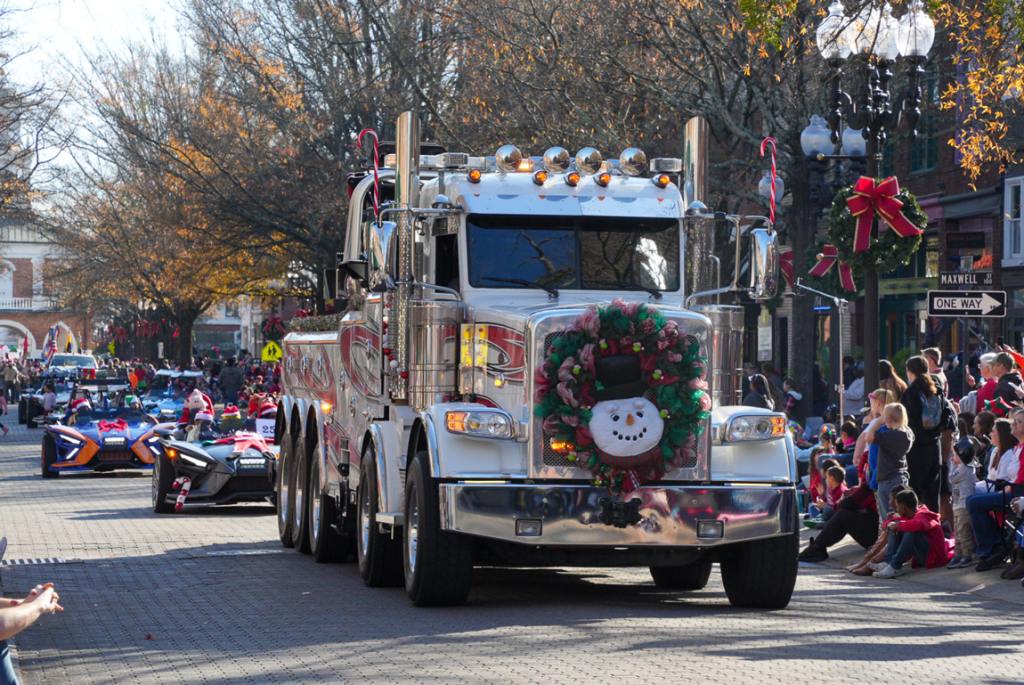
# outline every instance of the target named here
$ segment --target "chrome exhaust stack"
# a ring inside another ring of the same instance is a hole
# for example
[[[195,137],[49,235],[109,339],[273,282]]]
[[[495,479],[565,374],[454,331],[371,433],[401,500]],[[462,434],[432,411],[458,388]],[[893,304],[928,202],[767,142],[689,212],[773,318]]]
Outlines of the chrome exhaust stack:
[[[735,277],[723,286],[721,282],[720,261],[715,254],[715,223],[727,217],[717,215],[706,208],[707,192],[709,132],[707,122],[701,117],[694,117],[687,121],[684,131],[684,167],[683,198],[685,207],[684,234],[685,251],[684,266],[686,306],[708,317],[711,322],[712,331],[708,349],[709,360],[708,379],[712,401],[715,406],[740,404],[742,396],[742,384],[743,308],[732,304],[719,304],[721,295],[733,292],[736,286]],[[739,239],[736,243],[736,260],[739,261]],[[695,304],[697,299],[705,299],[705,304]],[[710,304],[706,299],[713,296],[714,300]],[[738,233],[739,227],[736,221],[734,230]]]
[[[405,400],[408,394],[409,344],[409,306],[411,301],[414,276],[414,246],[415,213],[419,184],[419,166],[420,138],[418,117],[414,112],[409,111],[399,114],[396,129],[396,182],[395,195],[398,212],[398,246],[396,291],[392,301],[388,329],[393,341],[393,360],[398,364],[390,373],[391,397],[396,400]]]

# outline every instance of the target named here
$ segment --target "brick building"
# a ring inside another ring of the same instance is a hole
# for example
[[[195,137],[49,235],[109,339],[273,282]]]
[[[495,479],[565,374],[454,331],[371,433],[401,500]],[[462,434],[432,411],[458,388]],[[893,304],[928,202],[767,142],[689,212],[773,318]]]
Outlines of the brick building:
[[[27,348],[29,356],[39,356],[46,345],[51,328],[56,327],[58,351],[88,349],[90,345],[89,322],[85,314],[60,310],[47,292],[44,276],[47,261],[59,258],[58,249],[29,224],[0,220],[0,352],[23,352]]]

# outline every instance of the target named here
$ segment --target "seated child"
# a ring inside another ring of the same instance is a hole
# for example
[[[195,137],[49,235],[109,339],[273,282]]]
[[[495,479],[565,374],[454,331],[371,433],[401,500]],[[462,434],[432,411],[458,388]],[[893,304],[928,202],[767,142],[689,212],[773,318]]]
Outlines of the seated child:
[[[943,566],[948,563],[950,556],[939,520],[939,514],[931,511],[927,506],[919,505],[917,496],[911,489],[900,491],[895,497],[897,518],[887,523],[888,537],[885,566],[874,573],[874,577],[886,579],[898,577],[907,572],[903,565],[908,561],[929,568]]]
[[[847,571],[862,576],[871,576],[876,570],[880,570],[886,566],[885,561],[889,533],[888,524],[897,518],[896,514],[892,513],[889,517],[881,522],[880,531],[875,542],[870,547],[859,561],[845,567]],[[892,512],[896,511],[896,495],[904,489],[899,487],[891,493],[888,509]],[[873,491],[871,495],[872,503],[876,503]]]
[[[852,453],[856,444],[859,431],[856,425],[851,421],[845,421],[840,428],[840,443],[839,448],[842,453]]]
[[[834,513],[839,502],[848,489],[845,482],[845,470],[840,466],[830,466],[825,473],[826,486],[823,498],[817,500],[811,507],[811,515],[820,514],[823,521],[828,521]]]
[[[955,525],[955,554],[947,567],[952,568],[962,568],[974,565],[974,536],[970,518],[966,506],[966,499],[975,493],[976,481],[974,446],[968,442],[964,444],[958,443],[951,457],[951,466],[948,477],[949,485],[951,491]]]

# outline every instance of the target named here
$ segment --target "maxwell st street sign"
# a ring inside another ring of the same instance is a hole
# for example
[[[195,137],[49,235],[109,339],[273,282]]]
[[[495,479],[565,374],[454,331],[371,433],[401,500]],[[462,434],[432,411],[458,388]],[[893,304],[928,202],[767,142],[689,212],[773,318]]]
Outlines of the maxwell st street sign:
[[[928,312],[930,316],[941,317],[1006,317],[1006,291],[928,291]]]
[[[991,287],[993,283],[993,272],[989,271],[972,271],[970,272],[940,272],[939,285],[944,288],[951,287]]]

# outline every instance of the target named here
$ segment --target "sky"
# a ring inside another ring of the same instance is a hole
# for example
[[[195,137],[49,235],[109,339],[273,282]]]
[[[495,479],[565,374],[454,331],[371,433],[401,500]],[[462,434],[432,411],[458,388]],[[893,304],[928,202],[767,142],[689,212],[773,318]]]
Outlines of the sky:
[[[14,47],[7,50],[20,56],[9,66],[9,73],[15,81],[23,85],[45,82],[53,84],[61,80],[60,63],[65,59],[77,64],[82,63],[81,54],[99,49],[118,49],[125,41],[145,39],[151,35],[151,24],[155,26],[158,34],[173,37],[176,31],[175,3],[170,0],[0,0],[0,4],[12,8],[10,27],[15,32]]]

